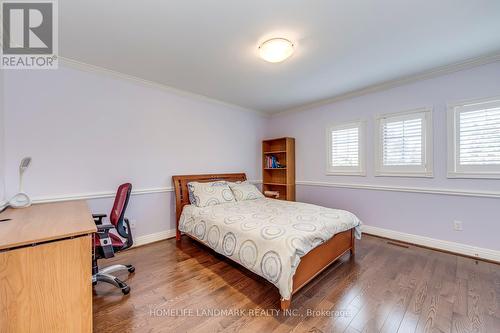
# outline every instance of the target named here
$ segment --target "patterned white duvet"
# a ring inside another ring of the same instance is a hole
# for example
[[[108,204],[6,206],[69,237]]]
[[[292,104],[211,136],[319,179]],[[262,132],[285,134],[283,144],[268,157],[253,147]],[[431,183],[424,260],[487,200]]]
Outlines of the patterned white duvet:
[[[192,205],[185,206],[180,219],[179,230],[186,233],[266,279],[278,287],[282,299],[290,299],[292,290],[292,279],[301,258],[311,250],[333,237],[337,233],[353,228],[357,239],[361,238],[360,221],[354,214],[347,211],[327,208],[309,204],[264,198],[253,200],[241,201],[200,208]]]

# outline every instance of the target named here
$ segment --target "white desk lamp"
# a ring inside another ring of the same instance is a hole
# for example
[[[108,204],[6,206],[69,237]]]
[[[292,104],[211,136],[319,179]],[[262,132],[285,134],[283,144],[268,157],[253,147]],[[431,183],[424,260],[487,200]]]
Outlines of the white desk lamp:
[[[31,157],[26,157],[22,159],[19,168],[19,192],[12,197],[8,202],[8,206],[15,208],[20,208],[29,207],[31,204],[31,199],[27,194],[23,192],[23,175],[30,165],[31,161]]]

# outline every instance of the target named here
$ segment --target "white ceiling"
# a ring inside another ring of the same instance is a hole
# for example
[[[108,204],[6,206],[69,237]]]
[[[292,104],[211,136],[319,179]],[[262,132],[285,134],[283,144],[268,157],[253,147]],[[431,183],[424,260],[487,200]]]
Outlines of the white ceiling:
[[[59,2],[60,52],[61,56],[256,110],[276,112],[316,102],[372,85],[471,58],[500,51],[500,0],[301,0],[167,0],[163,1],[153,0],[65,0]],[[285,37],[297,43],[296,52],[290,59],[278,64],[267,63],[257,57],[257,45],[270,37]]]

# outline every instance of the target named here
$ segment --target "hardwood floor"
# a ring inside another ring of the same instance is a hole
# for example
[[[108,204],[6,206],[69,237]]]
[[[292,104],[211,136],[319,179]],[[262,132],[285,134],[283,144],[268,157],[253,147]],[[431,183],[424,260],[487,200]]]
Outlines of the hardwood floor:
[[[355,260],[345,255],[295,295],[288,315],[279,311],[279,295],[276,288],[259,277],[185,237],[179,245],[172,239],[129,250],[110,260],[99,262],[102,266],[116,262],[136,265],[136,272],[127,279],[125,274],[119,275],[127,281],[132,289],[130,295],[124,297],[119,290],[106,284],[98,284],[94,291],[94,332],[103,332],[341,332],[500,332],[500,265],[493,264],[412,246],[406,248],[379,238],[364,235],[362,240],[357,242]],[[226,310],[226,315],[209,316],[212,309]]]

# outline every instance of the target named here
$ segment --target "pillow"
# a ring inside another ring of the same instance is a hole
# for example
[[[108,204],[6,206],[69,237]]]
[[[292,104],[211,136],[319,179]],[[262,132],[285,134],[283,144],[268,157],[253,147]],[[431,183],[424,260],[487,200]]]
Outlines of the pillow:
[[[197,182],[189,182],[188,184],[189,198],[191,203],[198,207],[204,207],[230,202],[235,202],[235,199],[231,190],[228,185],[226,181],[218,181],[214,182],[209,182],[205,183]]]
[[[227,183],[224,181],[218,181],[214,182],[204,183],[195,182],[191,182],[187,184],[188,188],[188,191],[189,201],[191,205],[197,205],[196,200],[193,193],[194,189],[194,186],[190,186],[191,183],[202,184],[222,183]]]
[[[248,183],[245,182],[241,183],[229,183],[229,186],[237,202],[238,201],[253,200],[255,199],[264,198],[264,195],[259,191],[255,185]]]

